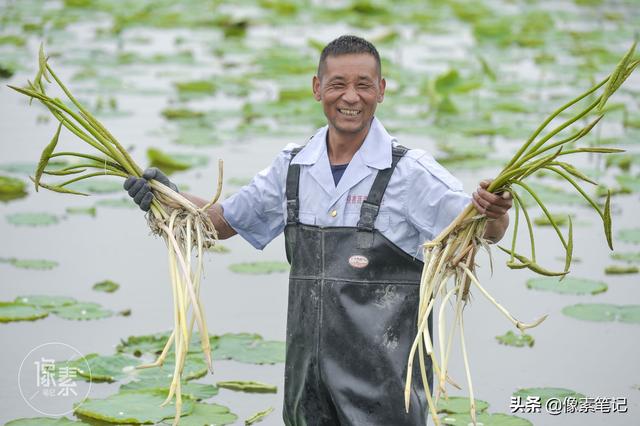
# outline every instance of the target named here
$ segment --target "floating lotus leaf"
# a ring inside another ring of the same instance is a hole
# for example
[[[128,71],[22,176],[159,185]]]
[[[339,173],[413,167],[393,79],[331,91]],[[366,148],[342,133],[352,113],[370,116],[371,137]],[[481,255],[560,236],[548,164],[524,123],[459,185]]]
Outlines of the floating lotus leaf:
[[[208,252],[225,254],[230,252],[231,250],[227,247],[219,243],[217,243],[211,247],[207,250]]]
[[[605,322],[619,320],[617,321],[632,323],[640,323],[640,305],[622,305],[622,306],[607,304],[575,304],[577,305],[568,306],[562,309],[562,313],[573,318],[590,321]]]
[[[191,154],[166,153],[154,148],[149,148],[147,151],[147,156],[150,161],[150,165],[161,169],[167,173],[174,173],[172,172],[187,170],[193,167],[202,166],[206,165],[209,161],[209,157],[205,155]]]
[[[201,94],[207,95],[215,93],[217,87],[214,81],[208,80],[194,80],[190,81],[178,82],[174,83],[176,88],[181,95],[186,95]]]
[[[456,170],[454,169],[475,170],[490,168],[498,168],[504,164],[504,160],[493,158],[469,158],[463,159],[455,157],[452,158],[448,157],[440,157],[436,160],[441,164],[449,169]]]
[[[253,415],[249,418],[245,420],[244,424],[247,426],[260,422],[267,416],[272,412],[274,411],[274,407],[269,407],[268,409],[258,412]]]
[[[27,40],[23,37],[16,35],[10,34],[8,35],[4,35],[0,36],[0,45],[10,44],[16,46],[21,47],[25,45]]]
[[[555,223],[559,226],[563,226],[568,225],[569,221],[568,215],[564,214],[550,214]],[[541,216],[534,218],[534,223],[539,226],[550,226],[552,225],[549,219],[546,215],[541,215]]]
[[[24,226],[44,226],[48,225],[57,224],[59,220],[57,216],[47,213],[14,213],[6,216],[7,221],[13,225]]]
[[[114,423],[156,424],[165,419],[174,418],[176,410],[174,400],[164,406],[160,406],[166,398],[166,393],[154,391],[123,391],[103,399],[88,399],[76,405],[74,410],[74,414]],[[194,401],[184,397],[181,412],[183,416],[191,413],[194,408]]]
[[[67,207],[66,209],[66,213],[74,215],[88,215],[94,217],[96,216],[97,211],[95,207]]]
[[[438,400],[437,409],[437,413],[447,413],[451,414],[460,413],[468,413],[470,409],[470,399],[465,397],[456,397],[454,396],[447,399],[442,398]],[[475,399],[476,408],[476,412],[479,413],[486,411],[490,404],[485,401]]]
[[[116,347],[117,352],[123,352],[130,353],[138,357],[144,353],[159,354],[164,347],[171,333],[165,332],[163,333],[159,333],[137,336],[129,336],[126,341],[122,340]],[[199,352],[200,350],[199,335],[195,332],[190,340],[189,352]]]
[[[214,359],[231,359],[240,362],[256,364],[271,364],[280,363],[285,361],[285,342],[275,341],[264,341],[260,335],[254,334],[240,333],[238,334],[225,334],[212,341]]]
[[[535,397],[539,397],[543,408],[549,399],[556,398],[560,400],[564,400],[564,398],[571,397],[578,399],[586,397],[585,395],[569,389],[563,388],[543,387],[545,388],[523,388],[513,393],[513,396],[520,397],[524,400],[528,397],[532,396]]]
[[[13,302],[0,302],[0,322],[25,321],[31,321],[43,318],[47,316],[49,312],[41,308],[31,305]]]
[[[92,290],[110,293],[111,293],[115,292],[120,286],[116,283],[110,280],[106,280],[97,283],[92,286]]]
[[[54,268],[58,266],[58,262],[46,260],[36,259],[32,259],[0,258],[0,263],[8,263],[16,267],[23,269],[49,270]]]
[[[611,258],[615,260],[626,261],[624,262],[633,263],[640,263],[640,252],[617,252],[611,254]]]
[[[150,162],[151,166],[157,167],[167,172],[171,172],[178,171],[187,170],[192,167],[188,162],[179,160],[175,158],[171,155],[154,148],[149,148],[147,151],[147,156]]]
[[[607,291],[608,287],[605,283],[598,281],[568,276],[561,280],[554,277],[544,277],[529,279],[526,284],[527,288],[545,291],[550,291],[562,294],[591,294],[593,295]]]
[[[219,388],[223,388],[231,390],[244,392],[251,393],[277,393],[277,386],[255,381],[221,381],[216,384]]]
[[[119,352],[124,352],[133,354],[138,357],[145,353],[149,353],[156,354],[161,352],[165,345],[169,337],[170,333],[160,333],[138,336],[129,336],[126,341],[121,339],[121,343],[116,346],[116,350]]]
[[[204,112],[199,111],[195,111],[183,108],[179,109],[166,109],[162,111],[162,114],[166,119],[171,120],[199,119],[204,117]]]
[[[634,274],[639,272],[639,270],[637,266],[628,266],[614,265],[610,265],[612,266],[607,266],[605,269],[605,274],[611,275],[616,274]]]
[[[619,306],[618,315],[618,321],[628,323],[633,323],[640,324],[640,305],[629,305],[625,306]]]
[[[582,196],[575,191],[571,192],[551,186],[533,182],[527,184],[537,195],[540,199],[544,200],[545,204],[563,204],[576,205],[585,204],[586,202]],[[532,197],[525,191],[518,191],[527,206],[537,205],[536,204]]]
[[[92,178],[69,184],[66,188],[85,193],[104,194],[123,192],[122,182],[117,180]]]
[[[10,177],[0,175],[0,201],[6,201],[6,202],[17,199],[26,197],[28,195],[26,191],[26,183],[18,179]]]
[[[478,426],[479,425],[486,426],[533,426],[533,424],[529,421],[520,417],[499,413],[490,414],[488,413],[481,413],[476,416]],[[473,422],[469,414],[457,413],[459,414],[450,414],[440,418],[445,425],[472,425]]]
[[[244,274],[265,274],[285,272],[289,271],[289,264],[285,262],[267,261],[262,262],[249,262],[233,264],[230,265],[229,268],[232,272]]]
[[[178,123],[177,134],[171,141],[177,144],[197,147],[219,145],[221,141],[219,134],[211,127],[200,124],[200,121],[182,121]]]
[[[123,354],[109,355],[90,354],[70,364],[77,371],[80,376],[92,381],[102,381],[111,382],[125,378],[130,376],[133,369],[142,362],[138,359]]]
[[[208,399],[218,394],[218,389],[215,385],[193,382],[183,382],[181,386],[181,391],[182,395],[186,395],[195,400]],[[154,378],[152,379],[138,380],[132,381],[121,386],[119,390],[154,390],[168,392],[171,384],[171,378]]]
[[[131,376],[136,380],[144,381],[151,380],[170,380],[173,376],[175,365],[173,357],[169,355],[161,367],[138,369],[132,371]],[[190,354],[186,357],[181,378],[184,380],[189,380],[199,378],[207,374],[208,368],[206,362],[203,358],[202,354]]]
[[[522,347],[526,346],[531,347],[534,345],[535,340],[531,335],[519,333],[517,334],[510,330],[502,336],[495,336],[499,343],[510,346],[518,347]]]
[[[62,318],[72,320],[89,320],[105,318],[113,315],[113,311],[103,308],[100,304],[89,302],[81,302],[76,304],[58,307],[52,310],[53,313]]]
[[[36,306],[45,309],[50,309],[70,305],[77,303],[77,302],[74,298],[65,296],[45,295],[26,295],[16,297],[15,302]]]
[[[604,304],[575,304],[577,305],[568,306],[562,309],[562,313],[573,318],[585,320],[602,322],[613,321],[615,320],[618,307],[614,305]]]
[[[34,418],[30,418],[16,419],[5,423],[5,426],[89,426],[91,424],[80,421],[76,421],[70,420],[66,417],[55,419],[57,418],[43,417],[38,417]]]
[[[615,176],[617,182],[624,188],[627,188],[634,192],[640,192],[640,176],[634,176],[625,174]]]
[[[191,426],[214,425],[223,425],[235,423],[238,417],[226,407],[221,405],[215,404],[195,403],[192,412],[187,416],[181,417],[180,422],[180,426]]]

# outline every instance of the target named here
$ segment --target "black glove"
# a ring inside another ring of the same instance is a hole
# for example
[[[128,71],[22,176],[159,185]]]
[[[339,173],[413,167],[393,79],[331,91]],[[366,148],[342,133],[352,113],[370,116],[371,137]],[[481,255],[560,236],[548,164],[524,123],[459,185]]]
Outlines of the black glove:
[[[167,176],[154,166],[145,170],[142,177],[138,178],[134,176],[129,176],[125,181],[123,187],[133,199],[136,204],[144,211],[148,211],[154,197],[150,185],[148,181],[152,179],[156,180],[166,186],[179,193],[177,186],[170,181]]]

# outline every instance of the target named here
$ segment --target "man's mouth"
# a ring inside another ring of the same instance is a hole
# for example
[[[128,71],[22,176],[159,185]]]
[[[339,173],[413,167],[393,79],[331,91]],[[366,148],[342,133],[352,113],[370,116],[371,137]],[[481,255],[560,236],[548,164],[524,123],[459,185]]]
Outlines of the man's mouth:
[[[338,111],[342,114],[349,116],[356,116],[360,114],[362,110],[343,108],[339,108]]]

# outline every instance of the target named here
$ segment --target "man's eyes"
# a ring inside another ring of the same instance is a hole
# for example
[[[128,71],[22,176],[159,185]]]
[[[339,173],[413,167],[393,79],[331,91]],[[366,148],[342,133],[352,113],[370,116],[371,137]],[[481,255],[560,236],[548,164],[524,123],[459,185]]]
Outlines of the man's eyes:
[[[358,83],[356,87],[361,90],[366,90],[371,88],[373,84],[365,83]],[[334,83],[329,85],[330,88],[335,89],[344,89],[347,85],[343,83]]]

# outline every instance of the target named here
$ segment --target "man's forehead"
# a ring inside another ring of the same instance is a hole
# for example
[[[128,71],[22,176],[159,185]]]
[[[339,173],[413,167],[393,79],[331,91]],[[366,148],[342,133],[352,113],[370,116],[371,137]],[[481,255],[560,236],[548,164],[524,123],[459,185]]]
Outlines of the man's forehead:
[[[369,79],[378,77],[378,68],[376,60],[371,54],[345,54],[334,56],[328,56],[325,61],[323,72],[327,77],[336,78],[356,77],[359,79]]]

